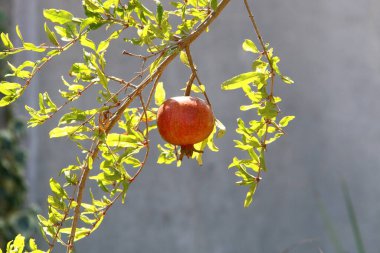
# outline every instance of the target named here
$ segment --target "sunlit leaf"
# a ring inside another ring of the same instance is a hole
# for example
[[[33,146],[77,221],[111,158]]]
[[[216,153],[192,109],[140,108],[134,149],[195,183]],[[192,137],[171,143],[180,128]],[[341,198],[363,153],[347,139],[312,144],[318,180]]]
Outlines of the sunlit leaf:
[[[63,25],[72,22],[72,20],[74,16],[69,12],[65,10],[49,9],[45,9],[43,12],[45,18],[51,21],[52,22],[57,23]]]
[[[259,51],[257,47],[254,43],[254,42],[248,39],[247,39],[243,42],[242,46],[243,50],[248,51],[254,53],[259,53]]]
[[[247,72],[234,77],[222,83],[221,86],[223,90],[232,90],[240,88],[244,85],[254,82],[255,80],[259,80],[261,78],[262,74],[255,72]]]
[[[283,117],[280,121],[279,124],[281,127],[286,127],[289,123],[290,122],[295,119],[295,116],[287,116]]]
[[[244,203],[244,207],[246,208],[250,206],[253,200],[253,197],[255,193],[257,186],[257,184],[255,183],[253,184],[252,184],[248,192],[247,193]]]
[[[155,94],[155,103],[158,107],[159,106],[165,101],[166,97],[166,93],[165,91],[163,82],[158,82],[160,83],[157,83]]]

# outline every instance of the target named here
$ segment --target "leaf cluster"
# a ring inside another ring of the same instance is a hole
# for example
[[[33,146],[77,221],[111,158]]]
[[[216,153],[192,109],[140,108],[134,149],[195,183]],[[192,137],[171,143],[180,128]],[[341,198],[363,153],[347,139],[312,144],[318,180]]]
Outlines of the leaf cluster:
[[[282,75],[278,67],[279,57],[273,55],[273,50],[268,44],[262,53],[252,40],[246,39],[242,45],[243,50],[258,55],[252,63],[250,72],[243,73],[223,82],[221,86],[223,90],[232,90],[241,89],[250,102],[248,105],[241,105],[239,110],[244,111],[256,110],[259,119],[254,119],[246,123],[241,118],[237,119],[237,127],[236,132],[241,136],[241,140],[234,140],[236,148],[246,153],[246,158],[242,159],[235,156],[228,168],[237,168],[235,174],[240,180],[236,184],[249,187],[243,206],[248,207],[252,202],[255,191],[261,179],[261,171],[266,171],[265,153],[268,145],[272,143],[285,134],[284,129],[295,116],[283,116],[280,120],[280,113],[279,104],[282,98],[274,96],[273,91],[274,79],[275,75],[280,76],[283,81],[287,84],[291,84],[294,82],[288,77]]]

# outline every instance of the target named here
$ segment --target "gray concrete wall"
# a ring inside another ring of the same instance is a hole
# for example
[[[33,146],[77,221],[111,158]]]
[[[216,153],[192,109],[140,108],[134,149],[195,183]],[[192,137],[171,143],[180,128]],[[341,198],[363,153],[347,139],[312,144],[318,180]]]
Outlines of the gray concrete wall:
[[[291,87],[276,82],[276,93],[283,97],[282,110],[286,113],[297,115],[297,119],[287,130],[287,136],[270,147],[267,157],[269,170],[257,192],[255,204],[247,210],[242,207],[245,189],[235,186],[233,172],[226,169],[234,153],[232,139],[237,137],[234,131],[236,118],[243,115],[238,109],[242,96],[241,92],[223,92],[219,89],[221,81],[249,69],[250,55],[242,52],[241,41],[254,35],[241,1],[232,1],[220,18],[193,46],[194,57],[200,69],[199,74],[209,90],[216,114],[225,124],[229,131],[226,137],[218,143],[222,151],[216,154],[207,153],[204,167],[199,167],[193,162],[185,161],[182,169],[155,165],[155,154],[137,182],[131,188],[126,206],[117,205],[110,212],[101,229],[90,238],[78,243],[78,252],[122,252],[145,253],[151,252],[194,253],[281,252],[294,243],[313,238],[316,242],[298,247],[291,252],[318,252],[318,246],[325,252],[334,252],[322,221],[316,196],[318,192],[336,226],[347,253],[356,251],[340,187],[341,177],[347,180],[357,213],[363,236],[368,252],[378,252],[380,245],[378,238],[380,227],[379,181],[380,177],[380,134],[378,125],[380,109],[379,91],[380,68],[380,19],[376,11],[380,9],[380,2],[373,0],[358,1],[300,0],[269,0],[254,2],[254,11],[265,39],[271,42],[280,58],[282,70],[297,82]],[[76,154],[69,143],[63,140],[48,140],[48,132],[57,122],[52,121],[47,125],[31,131],[30,180],[33,200],[44,206],[48,190],[48,178],[57,175],[57,170],[68,164]],[[43,8],[66,8],[80,15],[79,1],[70,0],[62,1],[15,0],[14,23],[20,23],[23,31],[27,31],[32,38],[40,42],[44,36],[41,14]],[[67,71],[70,63],[80,59],[80,53],[74,50],[51,63],[33,86],[53,92],[60,84],[59,76]],[[181,66],[171,66],[163,78],[170,87],[182,86],[189,74]],[[112,48],[113,70],[121,76],[132,67],[120,53],[124,46],[120,43]],[[31,90],[24,98],[32,102],[36,94]],[[82,103],[83,107],[91,100],[88,96]]]

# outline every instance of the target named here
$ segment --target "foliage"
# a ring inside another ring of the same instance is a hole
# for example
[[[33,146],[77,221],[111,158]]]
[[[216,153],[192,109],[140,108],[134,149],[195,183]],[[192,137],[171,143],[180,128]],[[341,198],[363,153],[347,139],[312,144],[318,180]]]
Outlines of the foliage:
[[[57,242],[65,246],[68,253],[73,252],[74,242],[90,235],[98,229],[111,206],[118,200],[124,202],[129,188],[141,172],[146,162],[151,147],[149,134],[156,129],[155,121],[157,108],[165,99],[164,84],[159,80],[166,68],[177,56],[189,68],[190,76],[184,86],[185,94],[200,93],[210,105],[205,85],[201,82],[189,47],[209,26],[219,15],[231,0],[192,0],[167,3],[157,0],[149,2],[138,0],[82,0],[84,17],[77,17],[66,10],[44,9],[46,39],[50,42],[37,45],[24,39],[20,27],[16,27],[17,41],[11,41],[7,34],[1,33],[1,39],[6,49],[0,52],[1,58],[31,50],[41,56],[39,61],[26,61],[17,66],[9,63],[11,73],[7,75],[8,79],[0,84],[0,91],[4,96],[0,101],[0,106],[6,106],[17,100],[32,83],[34,76],[51,61],[67,51],[77,43],[83,47],[83,60],[72,64],[68,76],[62,77],[63,86],[58,90],[65,103],[58,105],[46,91],[38,95],[39,108],[24,106],[30,115],[28,126],[35,127],[60,114],[58,126],[50,131],[50,138],[68,138],[79,148],[76,162],[60,170],[61,179],[50,179],[51,193],[48,197],[49,208],[47,215],[38,215],[41,231],[49,246],[48,252],[52,252]],[[265,169],[265,152],[267,145],[283,134],[283,129],[293,117],[289,116],[277,121],[279,97],[273,96],[274,75],[279,75],[286,82],[291,83],[290,79],[280,74],[277,65],[279,60],[266,45],[261,51],[248,39],[243,45],[244,50],[259,53],[259,57],[253,64],[252,71],[238,76],[223,83],[222,87],[226,90],[242,88],[253,103],[248,106],[242,106],[242,110],[257,108],[261,121],[251,121],[247,128],[242,120],[238,120],[238,133],[242,135],[242,141],[236,141],[237,147],[248,152],[250,159],[246,160],[234,158],[232,166],[239,168],[237,174],[243,180],[239,183],[251,187],[244,206],[251,204],[253,194],[260,179],[260,171]],[[131,78],[113,76],[108,68],[106,57],[109,46],[116,40],[124,40],[126,50],[121,54],[141,61],[141,71]],[[218,151],[213,139],[224,135],[225,127],[218,119],[213,133],[204,141],[195,145],[195,149],[201,151],[192,155],[201,165],[204,150]],[[76,107],[65,110],[70,103],[79,99],[90,89],[97,90],[97,107],[84,109]],[[160,152],[158,164],[169,164],[178,161],[178,147],[165,144],[157,146]],[[96,182],[102,194],[97,195],[85,186],[89,180]],[[101,30],[105,36],[99,43],[92,37],[94,30]],[[266,92],[268,78],[272,80],[270,94]],[[147,52],[142,55],[133,50],[138,46]],[[15,246],[22,250],[20,237]],[[253,176],[247,169],[257,172],[259,176]],[[268,58],[266,63],[262,58],[263,53]],[[151,107],[153,96],[156,105]]]
[[[244,204],[247,208],[252,202],[257,186],[261,179],[261,171],[266,171],[265,154],[267,146],[285,134],[283,129],[296,117],[292,116],[284,116],[279,120],[280,109],[278,105],[282,98],[274,96],[273,91],[273,85],[275,73],[281,77],[284,82],[291,85],[293,82],[290,78],[282,75],[278,67],[279,57],[273,55],[273,49],[266,45],[264,49],[265,53],[261,53],[253,41],[246,39],[242,46],[243,50],[256,54],[259,56],[253,61],[251,71],[241,74],[223,82],[221,86],[223,90],[230,90],[241,89],[250,101],[249,105],[241,105],[239,109],[243,111],[256,110],[260,120],[250,120],[247,125],[241,118],[237,119],[237,127],[236,132],[241,136],[241,140],[235,140],[235,147],[247,153],[247,159],[234,158],[228,168],[237,168],[235,175],[241,179],[237,184],[249,187]],[[267,56],[266,61],[263,59]]]
[[[44,252],[40,250],[39,251],[34,239],[30,239],[28,242],[28,244],[25,243],[25,237],[24,237],[21,235],[17,235],[14,240],[8,242],[7,244],[6,251],[5,253],[20,253],[24,252],[33,253],[42,253]],[[28,252],[27,250],[26,252],[26,248],[29,248]],[[2,251],[0,248],[0,253],[2,253]]]

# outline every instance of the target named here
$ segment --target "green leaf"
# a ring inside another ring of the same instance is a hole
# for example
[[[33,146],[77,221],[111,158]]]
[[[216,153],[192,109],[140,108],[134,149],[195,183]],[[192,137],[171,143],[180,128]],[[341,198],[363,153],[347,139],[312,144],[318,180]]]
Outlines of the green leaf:
[[[91,171],[93,168],[93,158],[90,156],[88,159],[88,166],[87,166]]]
[[[21,95],[23,90],[20,84],[15,83],[11,83],[4,81],[0,83],[0,94],[1,92],[5,96],[0,99],[0,107],[3,107],[8,105],[12,103],[18,99]]]
[[[163,82],[159,82],[157,85],[155,93],[155,103],[158,107],[159,106],[165,101],[166,97],[166,93],[164,87]]]
[[[3,43],[6,48],[10,49],[14,48],[14,47],[10,39],[9,38],[9,34],[5,33],[2,32],[1,35],[1,39]]]
[[[253,183],[250,188],[248,192],[247,193],[244,203],[244,207],[246,208],[250,206],[253,200],[253,197],[257,187],[257,184],[255,183]]]
[[[95,51],[98,53],[100,53],[107,50],[109,46],[111,41],[119,38],[119,37],[123,30],[116,30],[118,31],[114,31],[106,40],[100,42],[97,50]]]
[[[104,73],[99,67],[98,65],[95,65],[100,82],[105,89],[108,90],[108,80]]]
[[[187,55],[185,51],[181,51],[180,55],[180,59],[183,64],[190,68],[190,65]]]
[[[273,68],[277,74],[281,76],[282,75],[278,66],[279,61],[280,63],[280,58],[277,56],[273,56],[271,59],[271,61]]]
[[[75,233],[74,242],[75,242],[87,236],[91,233],[91,229],[81,227],[83,228],[77,228]],[[62,228],[60,231],[60,233],[65,234],[70,234],[72,229],[73,228],[70,227],[66,228]]]
[[[86,0],[84,1],[86,9],[91,12],[94,13],[103,13],[104,11],[102,7],[97,0]]]
[[[259,53],[259,51],[257,47],[254,43],[254,42],[248,39],[247,39],[243,42],[242,47],[244,51],[246,51],[254,53]]]
[[[17,90],[21,89],[22,86],[21,85],[17,83],[14,83],[3,81],[0,84],[0,93],[1,93],[7,96],[7,95],[11,95],[15,93]]]
[[[245,111],[260,107],[260,104],[258,103],[254,103],[256,104],[248,105],[244,105],[240,106],[240,110],[243,111]]]
[[[272,137],[264,143],[266,144],[267,145],[272,143],[278,139],[285,134],[281,133],[277,133],[273,136],[275,137]]]
[[[34,44],[29,42],[25,42],[23,45],[26,50],[28,50],[36,52],[45,52],[46,50],[46,48],[40,47]]]
[[[269,101],[267,101],[264,106],[259,109],[258,110],[259,115],[260,115],[266,118],[270,119],[276,117],[278,114],[278,110],[275,104]]]
[[[57,23],[63,25],[69,23],[71,23],[74,16],[69,12],[65,10],[49,9],[45,9],[43,12],[44,17],[54,23]]]
[[[77,228],[75,235],[74,241],[76,241],[80,240],[85,237],[89,235],[91,233],[91,229],[87,228]]]
[[[211,8],[215,11],[217,9],[218,5],[218,1],[216,0],[211,0],[211,4],[210,2],[211,6]]]
[[[284,83],[289,84],[293,84],[294,82],[290,77],[286,76],[283,76],[282,74],[281,79],[282,79]]]
[[[264,148],[260,148],[260,152],[259,156],[260,166],[263,171],[267,171],[266,163],[265,158],[265,150]]]
[[[191,91],[195,93],[204,93],[206,89],[204,85],[202,84],[203,85],[199,85],[193,84],[191,87]],[[186,86],[185,88],[180,89],[184,91],[186,90]]]
[[[21,41],[23,44],[24,42],[24,40],[19,28],[19,25],[16,25],[16,33]]]
[[[159,143],[157,146],[160,152],[160,154],[157,161],[158,164],[171,164],[175,161],[177,160],[176,156],[174,152],[175,147],[173,145],[169,144],[165,144],[165,147],[162,147]]]
[[[50,30],[47,24],[47,23],[44,24],[45,32],[46,34],[51,43],[56,46],[59,46],[59,43],[55,34],[55,33]]]
[[[281,127],[286,127],[289,123],[290,122],[295,119],[295,116],[287,116],[283,117],[280,121],[279,124]]]
[[[113,134],[109,134],[106,139],[106,144],[111,147],[117,147],[124,148],[131,147],[135,148],[140,145],[142,145],[137,142],[138,141],[136,137],[136,136],[131,135],[127,135],[123,134],[111,133]]]
[[[106,41],[101,41],[99,44],[97,51],[99,53],[103,52],[103,51],[107,50],[110,44],[110,41],[108,40],[104,40]]]
[[[232,90],[240,88],[245,85],[253,82],[259,80],[262,76],[262,74],[255,72],[247,72],[234,77],[222,83],[221,86],[223,90]]]
[[[255,60],[252,64],[252,69],[254,72],[265,73],[267,71],[267,67],[270,65],[268,63],[261,60],[262,59],[259,59]]]
[[[73,39],[74,39],[79,35],[77,29],[76,25],[72,23],[67,23],[66,25],[62,26],[54,26],[55,31],[61,36],[61,40],[66,41],[70,41]]]
[[[162,21],[163,15],[164,10],[162,5],[158,0],[157,2],[157,14],[156,16],[158,25],[161,25]]]
[[[52,178],[50,180],[50,187],[53,193],[54,193],[59,197],[68,197],[65,195],[67,195],[59,183],[57,182]]]
[[[75,134],[79,134],[80,132],[84,132],[90,130],[86,127],[82,126],[66,126],[61,128],[59,127],[53,129],[49,132],[50,138],[57,138],[67,136],[69,136],[75,133]]]
[[[24,249],[25,245],[25,237],[23,237],[23,236],[19,234],[19,236],[18,234],[13,242],[13,250],[12,250],[8,253],[22,253]]]
[[[156,58],[154,62],[150,65],[150,73],[153,74],[159,66],[161,63],[165,58],[164,56],[160,56]]]
[[[103,3],[103,7],[108,11],[111,9],[109,8],[117,8],[119,6],[120,0],[107,0]]]
[[[80,28],[80,32],[81,32],[87,28],[87,27],[97,23],[99,23],[98,19],[94,17],[89,17],[85,19],[81,22]]]
[[[217,130],[216,135],[217,138],[221,138],[225,135],[226,131],[226,128],[222,122],[217,119],[216,120],[215,122]]]
[[[135,168],[138,167],[140,167],[142,165],[141,161],[136,158],[132,156],[130,156],[128,157],[124,159],[123,158],[123,162],[125,162],[125,163],[130,165]]]
[[[204,7],[208,5],[208,0],[188,0],[187,2],[195,7]]]
[[[81,45],[89,48],[95,51],[96,51],[96,47],[94,42],[91,40],[86,37],[88,36],[81,36],[80,41]]]
[[[194,144],[194,149],[201,151],[203,152],[200,152],[193,152],[193,154],[192,158],[196,160],[201,167],[203,164],[203,153],[204,150],[206,146],[209,146],[210,150],[211,150],[217,153],[218,149],[214,144],[212,138],[212,136],[210,136],[210,137],[206,139],[199,143]]]
[[[241,141],[235,140],[233,141],[236,143],[235,147],[239,149],[247,151],[253,149],[253,146],[246,144],[242,143]]]

